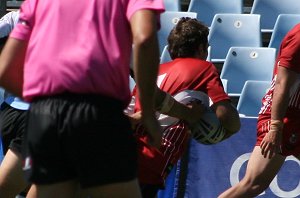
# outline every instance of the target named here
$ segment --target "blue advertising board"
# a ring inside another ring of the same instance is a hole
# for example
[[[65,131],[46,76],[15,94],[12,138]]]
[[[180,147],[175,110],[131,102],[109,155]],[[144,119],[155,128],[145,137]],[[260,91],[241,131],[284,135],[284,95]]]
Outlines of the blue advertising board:
[[[179,186],[175,184],[180,179],[178,174],[170,175],[167,182],[175,189],[167,195],[159,196],[159,198],[181,197],[190,198],[215,198],[224,191],[241,180],[245,173],[247,163],[256,141],[256,118],[241,118],[241,122],[242,126],[240,131],[228,139],[215,145],[206,145],[200,144],[193,140],[190,143],[188,154],[187,166],[181,166],[186,168],[186,170],[181,169],[180,171],[184,171],[186,173],[184,185]],[[300,162],[295,158],[291,156],[286,158],[286,161],[282,168],[270,185],[258,198],[274,198],[278,197],[287,198],[293,198],[300,197]],[[182,189],[184,187],[184,193],[179,196],[175,196],[177,191]],[[159,195],[164,193],[160,192]]]

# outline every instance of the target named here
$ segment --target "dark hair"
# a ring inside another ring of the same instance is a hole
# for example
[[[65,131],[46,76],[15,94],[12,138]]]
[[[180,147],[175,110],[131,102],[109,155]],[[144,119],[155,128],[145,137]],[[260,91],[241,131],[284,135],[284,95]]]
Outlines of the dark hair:
[[[182,17],[171,31],[168,37],[168,50],[172,59],[178,58],[181,57],[181,58],[188,57],[194,57],[196,52],[198,51],[201,44],[206,48],[208,43],[208,37],[209,31],[208,27],[196,19],[187,17]]]

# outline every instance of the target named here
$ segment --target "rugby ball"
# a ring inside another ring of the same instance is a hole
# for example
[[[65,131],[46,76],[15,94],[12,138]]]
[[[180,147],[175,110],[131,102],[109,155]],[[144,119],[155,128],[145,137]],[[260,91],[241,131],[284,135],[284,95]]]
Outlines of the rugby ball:
[[[206,109],[202,118],[198,123],[191,127],[191,133],[193,138],[200,143],[205,144],[215,144],[221,141],[225,134],[225,130],[221,124],[215,113],[213,112],[209,106],[210,100],[207,94],[201,91],[185,90],[175,95],[174,97],[177,101],[182,103],[187,104],[194,100],[200,100],[202,104],[206,106]],[[163,114],[159,114],[158,119],[162,127],[166,127],[171,125],[177,122],[178,120],[177,118],[171,117]]]

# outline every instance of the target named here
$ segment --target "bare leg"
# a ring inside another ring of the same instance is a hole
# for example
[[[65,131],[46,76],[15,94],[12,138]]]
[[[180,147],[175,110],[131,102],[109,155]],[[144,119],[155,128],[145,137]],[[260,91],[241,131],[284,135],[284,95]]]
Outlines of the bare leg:
[[[76,181],[66,181],[68,182],[64,182],[48,185],[37,185],[33,184],[29,191],[27,195],[27,198],[54,198],[52,197],[59,198],[74,198],[78,197],[77,192],[78,194],[78,182]]]
[[[120,198],[118,197],[127,198],[141,198],[139,187],[136,180],[133,181],[107,185],[103,186],[90,188],[86,189],[79,189],[79,186],[77,182],[73,181],[50,185],[32,185],[27,195],[27,198],[72,198],[80,197],[83,198]]]
[[[82,190],[82,198],[121,198],[119,197],[126,198],[141,198],[141,195],[138,183],[136,179],[128,182],[117,183],[101,186],[85,189]]]
[[[32,185],[27,194],[26,198],[37,198],[37,192],[36,185]]]
[[[11,198],[13,198],[22,191],[29,185],[26,181],[22,170],[22,159],[20,155],[13,151],[9,149],[6,154],[4,158],[0,167],[0,197]]]
[[[268,187],[280,169],[285,160],[285,157],[280,155],[275,155],[272,159],[264,158],[261,152],[260,146],[256,146],[253,151],[249,160],[244,178],[236,185],[230,188],[221,194],[218,198],[250,198],[258,196],[261,193]]]

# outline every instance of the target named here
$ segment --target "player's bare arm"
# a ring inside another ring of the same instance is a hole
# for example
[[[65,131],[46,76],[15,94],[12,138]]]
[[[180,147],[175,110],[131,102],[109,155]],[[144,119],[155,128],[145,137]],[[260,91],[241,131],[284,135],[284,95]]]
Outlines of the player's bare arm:
[[[235,133],[238,132],[241,126],[239,115],[236,109],[231,103],[229,100],[225,100],[216,103],[212,105],[212,109],[214,110],[222,125],[225,129],[226,130],[226,134],[224,138],[225,139],[229,137]]]
[[[173,97],[168,99],[172,101],[169,102],[172,103],[172,107],[170,108],[168,112],[160,112],[167,115],[181,119],[186,121],[191,125],[198,122],[202,117],[205,110],[205,106],[195,101],[190,103],[189,105],[185,105],[179,102],[177,102]],[[156,92],[155,103],[156,108],[159,112],[161,109],[161,107],[164,102],[168,102],[165,100],[167,96],[168,98],[168,93],[167,93],[159,89],[158,88]]]
[[[20,97],[22,96],[23,76],[23,69],[26,49],[27,47],[27,42],[19,40],[13,38],[9,38],[1,53],[0,60],[0,83],[2,87],[3,87],[7,90],[15,95]],[[14,54],[18,54],[18,56],[14,56]]]
[[[159,63],[159,50],[157,36],[156,34],[157,30],[157,19],[155,11],[144,10],[140,10],[135,13],[132,17],[130,21],[132,31],[133,35],[133,59],[134,71],[136,79],[137,87],[139,92],[142,110],[142,118],[146,128],[148,129],[149,135],[153,145],[159,148],[162,136],[161,130],[162,130],[158,122],[155,117],[154,102],[155,89]]]

